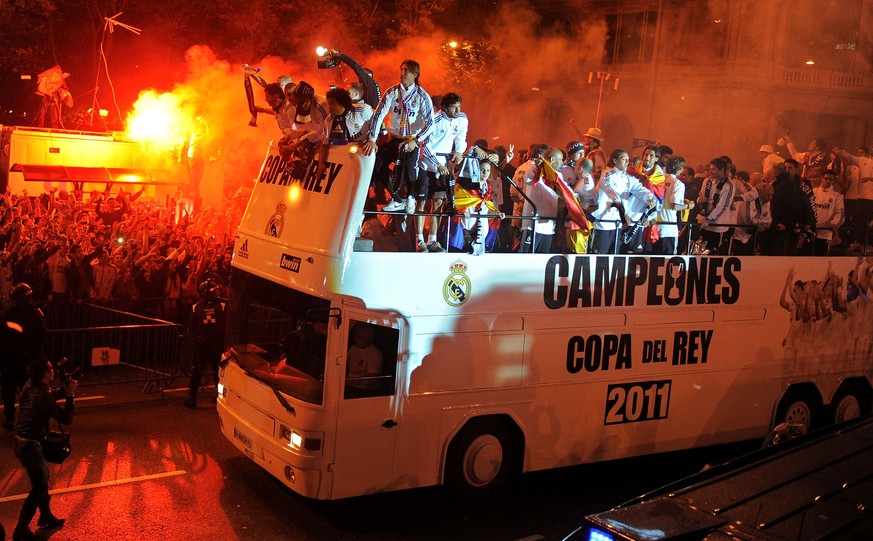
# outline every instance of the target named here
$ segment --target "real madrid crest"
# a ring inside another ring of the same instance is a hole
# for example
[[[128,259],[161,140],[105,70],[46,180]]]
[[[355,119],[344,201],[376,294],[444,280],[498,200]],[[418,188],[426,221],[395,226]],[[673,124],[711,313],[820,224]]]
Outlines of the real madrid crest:
[[[469,299],[471,292],[471,283],[469,278],[466,274],[468,266],[463,262],[457,259],[450,267],[450,274],[446,279],[444,283],[443,290],[444,300],[451,306],[457,307],[462,305]]]
[[[277,238],[281,236],[284,225],[284,213],[286,209],[286,205],[281,202],[276,205],[276,211],[270,218],[265,230],[265,234]]]

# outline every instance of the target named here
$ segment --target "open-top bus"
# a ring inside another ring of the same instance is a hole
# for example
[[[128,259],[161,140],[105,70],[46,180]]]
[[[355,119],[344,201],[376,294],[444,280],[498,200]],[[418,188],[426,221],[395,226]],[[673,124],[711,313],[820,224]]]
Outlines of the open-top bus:
[[[245,454],[298,493],[311,498],[332,499],[445,483],[475,495],[498,489],[517,473],[764,437],[774,424],[788,420],[809,425],[845,420],[871,410],[873,312],[858,283],[868,284],[870,262],[853,258],[690,256],[657,257],[600,255],[417,253],[376,251],[360,236],[373,161],[346,147],[334,147],[325,163],[287,164],[274,152],[265,160],[241,223],[233,263],[228,320],[228,349],[220,369],[218,409],[222,433]]]

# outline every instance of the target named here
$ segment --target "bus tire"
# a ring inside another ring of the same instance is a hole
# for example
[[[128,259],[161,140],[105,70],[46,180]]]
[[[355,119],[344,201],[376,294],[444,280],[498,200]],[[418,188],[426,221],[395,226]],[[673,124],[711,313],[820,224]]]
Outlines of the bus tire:
[[[784,423],[795,423],[803,425],[806,433],[818,428],[822,405],[818,392],[801,386],[790,389],[783,397],[776,412],[774,427]]]
[[[452,440],[447,450],[445,470],[445,484],[462,499],[474,499],[496,494],[505,489],[518,471],[519,450],[512,432],[506,423],[494,418],[471,419]]]
[[[870,412],[871,404],[871,394],[869,386],[866,381],[862,382],[857,380],[846,380],[841,386],[835,394],[834,398],[831,403],[831,408],[833,415],[833,424],[839,424],[857,418]]]

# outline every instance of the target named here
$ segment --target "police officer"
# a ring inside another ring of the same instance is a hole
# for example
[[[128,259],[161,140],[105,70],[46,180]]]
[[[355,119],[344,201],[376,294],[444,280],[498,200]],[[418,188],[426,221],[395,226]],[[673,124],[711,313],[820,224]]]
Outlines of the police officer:
[[[213,370],[213,377],[216,385],[218,381],[218,363],[221,357],[224,341],[225,319],[225,303],[218,298],[219,286],[214,280],[208,279],[199,285],[199,300],[193,305],[189,323],[189,331],[193,334],[195,348],[193,371],[189,386],[189,396],[183,403],[185,407],[196,410],[197,400],[197,393],[201,383],[201,374],[205,366],[211,366]]]
[[[15,454],[25,469],[31,484],[31,489],[25,500],[12,537],[13,541],[39,539],[30,529],[30,524],[38,508],[40,513],[37,523],[39,527],[51,529],[63,527],[65,520],[54,516],[50,508],[49,483],[49,470],[41,447],[49,431],[49,423],[52,418],[66,425],[71,425],[74,412],[74,394],[78,383],[70,378],[66,378],[62,387],[53,391],[49,388],[54,378],[54,370],[48,359],[41,357],[28,365],[27,370],[28,381],[25,385],[21,394],[19,419],[16,425]],[[64,408],[59,407],[57,400],[65,396]]]
[[[26,367],[41,355],[46,341],[47,331],[42,312],[33,303],[31,287],[26,282],[13,285],[10,294],[11,303],[0,315],[4,321],[20,326],[21,332],[6,334],[0,348],[0,382],[4,407],[3,429],[13,430],[15,418],[15,401],[17,392],[26,383]]]

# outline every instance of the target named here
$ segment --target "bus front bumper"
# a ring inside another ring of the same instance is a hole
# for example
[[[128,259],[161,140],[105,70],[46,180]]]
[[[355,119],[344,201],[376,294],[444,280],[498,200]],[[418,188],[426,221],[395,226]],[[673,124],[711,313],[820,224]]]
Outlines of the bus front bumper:
[[[217,409],[221,431],[228,440],[238,448],[241,452],[297,493],[308,498],[319,499],[329,499],[329,489],[322,487],[320,470],[316,468],[304,467],[304,463],[312,460],[295,454],[272,435],[268,435],[249,423],[228,407],[225,400],[219,399]]]

